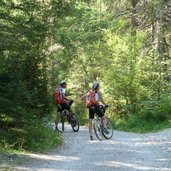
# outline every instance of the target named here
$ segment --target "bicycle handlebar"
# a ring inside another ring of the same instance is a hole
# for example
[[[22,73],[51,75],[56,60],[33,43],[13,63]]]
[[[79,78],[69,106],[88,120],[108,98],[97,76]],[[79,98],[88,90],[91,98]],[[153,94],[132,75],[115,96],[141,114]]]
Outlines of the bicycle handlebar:
[[[109,105],[100,104],[100,107],[105,108],[109,107]]]

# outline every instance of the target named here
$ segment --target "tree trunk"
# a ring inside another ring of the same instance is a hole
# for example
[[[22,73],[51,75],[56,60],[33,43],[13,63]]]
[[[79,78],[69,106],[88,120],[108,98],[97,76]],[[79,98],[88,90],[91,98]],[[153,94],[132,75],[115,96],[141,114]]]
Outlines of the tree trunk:
[[[164,72],[166,72],[167,68],[166,66],[165,68],[165,64],[162,64],[166,62],[165,57],[166,50],[165,46],[164,37],[164,30],[163,13],[163,9],[164,5],[162,1],[161,1],[157,7],[156,12],[156,46],[157,60],[158,79],[158,84],[157,88],[158,98],[159,99],[161,98],[162,90],[164,90]]]

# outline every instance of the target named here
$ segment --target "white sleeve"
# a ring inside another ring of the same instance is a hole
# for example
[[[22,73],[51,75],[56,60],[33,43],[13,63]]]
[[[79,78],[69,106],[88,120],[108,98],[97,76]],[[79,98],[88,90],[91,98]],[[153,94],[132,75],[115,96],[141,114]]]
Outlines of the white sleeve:
[[[63,87],[62,89],[62,94],[65,94],[66,92],[66,91]]]
[[[61,88],[59,89],[60,93],[60,98],[63,99],[63,93],[65,97],[65,89],[63,88]]]

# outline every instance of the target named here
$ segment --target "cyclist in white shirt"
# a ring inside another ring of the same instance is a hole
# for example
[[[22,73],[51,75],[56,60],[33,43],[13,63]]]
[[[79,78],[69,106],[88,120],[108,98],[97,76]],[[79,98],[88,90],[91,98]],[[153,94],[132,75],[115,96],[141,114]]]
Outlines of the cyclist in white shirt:
[[[71,108],[70,106],[73,102],[73,100],[69,100],[66,96],[66,87],[67,85],[65,80],[62,80],[60,83],[59,91],[60,93],[60,100],[61,100],[60,104],[56,104],[57,110],[57,116],[55,122],[55,130],[58,130],[57,126],[58,126],[59,119],[61,116],[62,110],[66,109],[70,112],[71,112]]]
[[[93,83],[92,89],[95,93],[95,97],[97,104],[90,107],[89,108],[89,130],[90,140],[93,140],[92,131],[92,120],[94,119],[94,115],[97,114],[102,120],[102,121],[104,124],[104,126],[106,121],[106,117],[105,115],[100,108],[99,103],[100,102],[106,106],[108,106],[104,101],[103,96],[102,98],[102,93],[99,91],[100,87],[99,83],[95,82],[96,83]]]

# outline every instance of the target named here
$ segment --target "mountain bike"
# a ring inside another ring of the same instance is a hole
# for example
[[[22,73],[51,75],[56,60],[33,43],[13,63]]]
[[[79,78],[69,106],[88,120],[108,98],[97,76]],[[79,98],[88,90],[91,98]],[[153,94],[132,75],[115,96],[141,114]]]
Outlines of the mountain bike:
[[[64,109],[63,111],[62,109],[61,117],[59,119],[57,128],[59,132],[64,132],[65,128],[65,123],[66,121],[70,124],[72,129],[73,129],[74,132],[78,132],[79,130],[79,120],[76,114],[73,112],[72,113],[66,109]],[[71,106],[72,104],[73,103],[68,104]]]
[[[108,120],[110,119],[106,117],[106,122],[105,126],[103,126],[102,121],[102,119],[98,116],[96,115],[93,122],[93,126],[96,137],[101,141],[102,141],[103,137],[106,139],[111,139],[113,135],[113,127],[110,120]],[[100,109],[105,113],[105,111],[108,106],[100,105]]]

